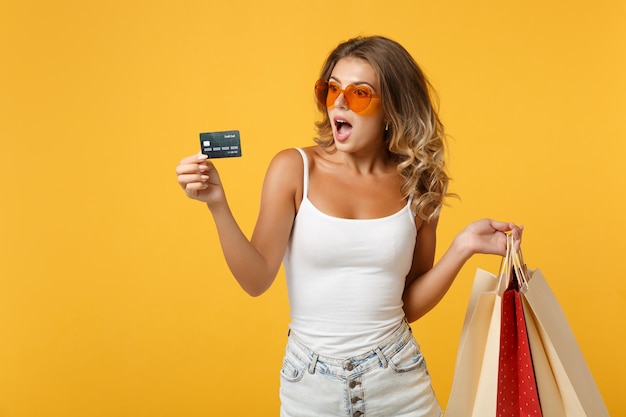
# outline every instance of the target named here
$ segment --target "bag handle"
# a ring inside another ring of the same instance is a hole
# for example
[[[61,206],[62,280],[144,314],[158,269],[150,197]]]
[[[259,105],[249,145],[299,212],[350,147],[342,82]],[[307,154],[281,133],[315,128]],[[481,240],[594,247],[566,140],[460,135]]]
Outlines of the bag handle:
[[[509,244],[509,239],[507,234],[507,242],[506,251],[504,256],[501,260],[499,271],[497,276],[498,278],[498,283],[497,294],[502,295],[508,286],[511,273],[511,263],[512,259],[511,257],[512,245]]]
[[[515,250],[514,245],[514,239],[511,233],[506,233],[507,243],[505,256],[502,258],[500,268],[498,275],[498,294],[502,295],[508,286],[513,275],[517,281],[520,292],[526,292],[529,278],[528,273],[521,249]]]
[[[528,274],[528,270],[520,247],[517,251],[513,251],[513,263],[518,281],[520,292],[525,292],[528,288],[528,283],[530,278]],[[508,237],[508,244],[513,247],[514,243],[513,236],[509,234]]]

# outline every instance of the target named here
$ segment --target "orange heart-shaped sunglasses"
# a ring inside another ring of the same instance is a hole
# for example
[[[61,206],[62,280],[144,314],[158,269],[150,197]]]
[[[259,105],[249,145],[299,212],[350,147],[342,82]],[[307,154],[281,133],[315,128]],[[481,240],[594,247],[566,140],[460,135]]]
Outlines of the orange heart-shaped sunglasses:
[[[380,99],[380,94],[376,94],[366,85],[356,85],[350,84],[343,90],[336,82],[332,81],[318,80],[315,84],[315,92],[318,102],[322,105],[328,108],[332,108],[339,95],[343,93],[345,101],[349,109],[357,113],[362,112],[367,109],[372,101]]]

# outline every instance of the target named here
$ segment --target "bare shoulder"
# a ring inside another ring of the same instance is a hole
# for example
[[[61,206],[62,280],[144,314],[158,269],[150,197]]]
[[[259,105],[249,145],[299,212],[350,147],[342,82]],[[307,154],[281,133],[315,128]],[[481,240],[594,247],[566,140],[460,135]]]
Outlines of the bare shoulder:
[[[304,167],[303,159],[297,149],[293,148],[280,151],[274,156],[268,168],[265,181],[265,187],[283,195],[287,193],[294,202],[298,201],[302,194],[303,175]]]
[[[299,152],[294,147],[289,149],[285,149],[277,153],[273,158],[268,169],[268,173],[273,172],[279,173],[280,175],[291,176],[297,175],[298,172],[302,173],[303,167],[303,159]]]

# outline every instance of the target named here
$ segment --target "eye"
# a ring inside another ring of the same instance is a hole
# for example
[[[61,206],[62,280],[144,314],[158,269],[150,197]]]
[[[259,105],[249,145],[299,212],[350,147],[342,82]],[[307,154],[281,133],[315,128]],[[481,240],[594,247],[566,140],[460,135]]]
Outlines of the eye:
[[[328,84],[328,91],[331,93],[335,93],[339,91],[340,89],[338,85],[336,83],[332,82]]]
[[[369,88],[361,86],[356,88],[353,93],[356,97],[361,98],[367,98],[371,96],[372,94],[371,90]]]

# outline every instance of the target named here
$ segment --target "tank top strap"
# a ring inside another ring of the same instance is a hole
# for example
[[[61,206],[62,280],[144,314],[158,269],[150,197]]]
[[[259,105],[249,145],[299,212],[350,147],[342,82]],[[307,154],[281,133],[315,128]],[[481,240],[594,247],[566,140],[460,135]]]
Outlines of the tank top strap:
[[[304,166],[303,181],[303,198],[308,198],[308,194],[309,174],[309,168],[308,159],[306,153],[300,148],[294,148],[299,151],[302,157]]]
[[[416,208],[415,210],[412,206],[413,196],[410,196],[407,203],[413,218],[415,218],[417,215]]]

